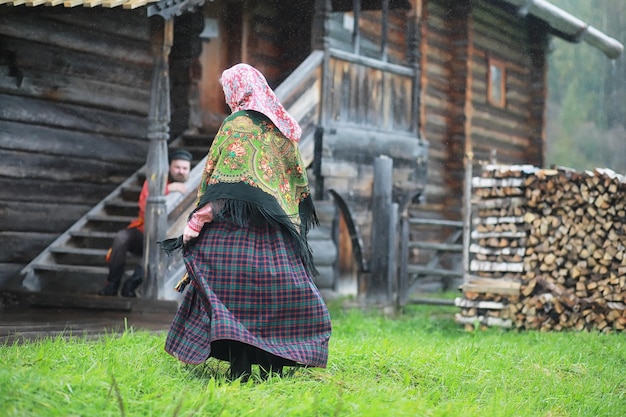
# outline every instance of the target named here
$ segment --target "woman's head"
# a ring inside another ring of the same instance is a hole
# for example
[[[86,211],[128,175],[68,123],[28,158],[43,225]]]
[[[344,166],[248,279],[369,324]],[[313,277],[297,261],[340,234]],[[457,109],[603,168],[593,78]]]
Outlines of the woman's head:
[[[223,72],[220,81],[222,85],[226,102],[233,113],[242,110],[252,110],[260,112],[267,116],[286,137],[296,142],[300,140],[301,129],[298,123],[284,108],[262,74],[252,66],[245,64],[237,64]]]

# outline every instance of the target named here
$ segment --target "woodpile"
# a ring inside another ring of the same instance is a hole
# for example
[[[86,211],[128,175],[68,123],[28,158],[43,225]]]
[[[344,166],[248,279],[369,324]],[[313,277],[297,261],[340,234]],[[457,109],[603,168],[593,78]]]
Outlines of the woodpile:
[[[623,177],[609,170],[598,169],[580,173],[566,168],[542,169],[526,166],[486,166],[480,176],[472,180],[472,225],[469,268],[462,290],[463,298],[456,300],[461,311],[456,320],[470,329],[479,326],[499,326],[523,329],[556,330],[572,329],[577,330],[622,331],[626,326],[626,183]]]

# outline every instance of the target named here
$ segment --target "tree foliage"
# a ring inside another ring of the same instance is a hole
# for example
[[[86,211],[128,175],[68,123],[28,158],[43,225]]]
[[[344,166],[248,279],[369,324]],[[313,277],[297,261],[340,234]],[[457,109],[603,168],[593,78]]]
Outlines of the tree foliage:
[[[573,44],[555,37],[551,40],[553,50],[549,57],[549,70],[548,75],[549,103],[547,139],[547,163],[582,169],[597,167],[608,167],[618,171],[626,171],[626,136],[624,127],[626,123],[626,59],[623,54],[617,59],[611,60],[599,50],[585,43]],[[595,3],[585,0],[551,0],[552,3],[620,42],[626,43],[626,2],[622,0],[603,0]]]

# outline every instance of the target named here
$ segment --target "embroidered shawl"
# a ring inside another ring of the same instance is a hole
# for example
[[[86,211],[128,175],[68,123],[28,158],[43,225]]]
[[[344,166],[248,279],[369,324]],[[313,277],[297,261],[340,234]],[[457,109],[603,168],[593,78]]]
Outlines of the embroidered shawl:
[[[304,264],[311,275],[317,275],[306,238],[309,227],[319,224],[310,194],[307,176],[297,144],[285,137],[268,117],[255,111],[243,110],[232,114],[225,119],[217,134],[209,151],[199,187],[196,210],[208,203],[212,203],[214,221],[229,221],[244,227],[251,222],[264,221],[282,230],[287,238],[295,240]],[[162,242],[163,248],[169,252],[182,246],[182,238]]]

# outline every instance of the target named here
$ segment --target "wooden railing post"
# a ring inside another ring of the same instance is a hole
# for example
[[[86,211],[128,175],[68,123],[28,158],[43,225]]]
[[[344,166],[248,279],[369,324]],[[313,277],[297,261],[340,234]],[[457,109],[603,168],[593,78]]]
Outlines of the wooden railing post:
[[[393,160],[386,156],[379,156],[374,161],[374,175],[372,215],[371,244],[371,265],[366,290],[366,303],[389,305],[391,301],[391,292],[389,271],[390,265],[390,247],[392,234],[390,230],[390,221],[393,209],[392,198],[392,180]]]
[[[399,264],[397,281],[396,308],[398,309],[402,308],[406,303],[408,287],[408,274],[409,252],[409,241],[410,237],[409,230],[409,214],[406,208],[402,213],[400,220],[401,224],[400,228],[399,247],[399,253],[398,260]]]
[[[154,57],[153,75],[150,101],[148,135],[149,143],[146,178],[148,182],[149,194],[146,205],[145,220],[144,256],[143,260],[144,274],[144,293],[146,298],[158,299],[163,291],[163,282],[165,270],[165,255],[156,243],[165,238],[168,224],[165,191],[168,174],[167,146],[169,137],[170,107],[169,96],[169,68],[168,61],[173,39],[173,19],[154,20],[162,24],[153,31],[152,41]]]

